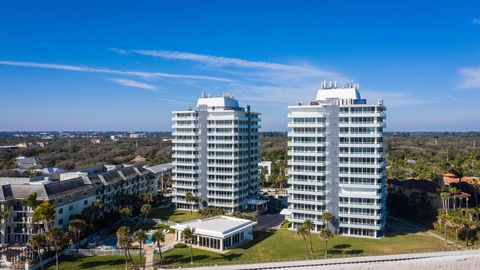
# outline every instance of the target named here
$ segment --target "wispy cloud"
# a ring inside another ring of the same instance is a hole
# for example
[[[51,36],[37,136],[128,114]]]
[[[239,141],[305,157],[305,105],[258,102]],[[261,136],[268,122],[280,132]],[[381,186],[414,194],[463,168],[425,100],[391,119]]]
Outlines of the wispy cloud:
[[[131,71],[127,71],[104,68],[97,68],[85,66],[65,65],[61,64],[45,63],[30,62],[12,61],[0,61],[0,65],[19,66],[24,67],[39,68],[59,70],[72,71],[92,73],[99,73],[119,75],[140,77],[145,78],[152,78],[150,79],[159,78],[186,79],[199,80],[204,80],[224,82],[230,82],[233,80],[219,77],[196,75],[155,72]]]
[[[391,107],[403,107],[419,105],[428,104],[438,102],[438,100],[432,99],[426,99],[414,96],[409,93],[405,92],[399,92],[379,91],[366,90],[362,91],[362,97],[374,102],[380,99],[384,100],[386,106]]]
[[[305,65],[291,65],[273,62],[257,61],[252,61],[238,58],[234,58],[210,55],[185,52],[161,50],[127,50],[116,48],[111,48],[111,50],[123,55],[131,53],[162,58],[170,60],[182,60],[198,62],[211,66],[222,67],[231,67],[253,69],[260,69],[276,71],[296,72],[311,76],[313,75],[318,76],[329,76],[334,77],[339,75],[334,72],[327,70],[320,69],[316,67]]]
[[[174,99],[158,98],[156,98],[156,100],[161,102],[164,103],[181,104],[188,104],[188,102],[180,100]]]
[[[474,18],[472,21],[473,25],[474,24],[480,25],[480,19],[478,18]]]
[[[121,85],[131,87],[137,88],[158,92],[158,88],[150,84],[133,80],[118,78],[111,78],[110,81],[114,82]]]
[[[463,89],[480,88],[480,67],[468,67],[464,68],[461,68],[459,71],[460,76],[461,74],[462,80],[462,81],[458,88],[459,89]]]

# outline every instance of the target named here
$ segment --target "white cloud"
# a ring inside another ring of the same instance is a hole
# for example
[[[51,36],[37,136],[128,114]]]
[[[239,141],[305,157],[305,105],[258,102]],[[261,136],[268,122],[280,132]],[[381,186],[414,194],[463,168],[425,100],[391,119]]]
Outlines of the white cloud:
[[[402,107],[413,106],[417,105],[428,104],[437,102],[437,100],[431,99],[424,99],[413,96],[411,94],[404,92],[397,92],[379,91],[365,90],[361,91],[362,97],[367,99],[372,103],[377,100],[382,99],[387,107]]]
[[[143,55],[157,57],[170,60],[183,60],[199,62],[209,66],[220,67],[230,67],[254,69],[258,69],[288,72],[294,72],[308,76],[335,77],[339,75],[332,71],[320,69],[316,67],[307,65],[290,65],[278,63],[261,61],[253,61],[236,58],[199,54],[186,52],[159,50],[127,50],[115,48],[111,48],[111,50],[124,55],[129,53],[133,53]]]
[[[174,99],[160,98],[156,98],[156,100],[161,102],[164,103],[181,104],[188,104],[188,102],[180,100]]]
[[[94,73],[100,73],[120,75],[128,76],[132,76],[146,78],[164,78],[181,79],[204,80],[224,82],[230,82],[233,80],[219,77],[197,75],[181,74],[168,73],[154,72],[130,71],[126,71],[110,69],[106,68],[96,68],[84,66],[64,65],[60,64],[44,63],[29,62],[13,61],[0,61],[0,65],[19,66],[26,67],[39,68],[59,70],[72,71]]]
[[[480,19],[478,18],[474,18],[472,21],[473,25],[474,24],[480,25]]]
[[[458,88],[459,89],[461,89],[480,88],[480,67],[470,67],[466,68],[462,68],[458,71],[462,77],[462,82]]]
[[[158,90],[156,87],[150,84],[133,80],[118,78],[113,78],[109,80],[112,81],[118,84],[125,86],[143,89],[152,91],[157,92]]]

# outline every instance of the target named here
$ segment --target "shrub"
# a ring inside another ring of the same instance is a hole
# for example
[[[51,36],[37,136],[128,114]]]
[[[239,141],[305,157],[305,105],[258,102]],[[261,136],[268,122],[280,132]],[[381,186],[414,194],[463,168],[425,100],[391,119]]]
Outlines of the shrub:
[[[205,207],[207,208],[200,209],[198,212],[199,215],[205,218],[217,216],[226,214],[225,213],[225,210],[221,209],[222,208],[210,207]]]
[[[174,248],[185,248],[188,246],[184,243],[178,243],[174,245]]]
[[[282,222],[281,227],[281,228],[285,229],[289,229],[291,226],[292,222],[291,222],[287,220],[286,220]]]

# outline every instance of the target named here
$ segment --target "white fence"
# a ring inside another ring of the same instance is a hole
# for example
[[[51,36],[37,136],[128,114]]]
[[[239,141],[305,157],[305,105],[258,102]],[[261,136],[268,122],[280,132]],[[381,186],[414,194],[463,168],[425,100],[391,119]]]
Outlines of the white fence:
[[[88,256],[124,256],[124,249],[100,250],[102,249],[81,249],[77,250],[73,249],[70,249],[65,251],[65,255],[69,255]],[[141,253],[139,249],[130,249],[130,254],[133,255],[137,256]],[[146,254],[143,252],[142,250],[143,254]]]

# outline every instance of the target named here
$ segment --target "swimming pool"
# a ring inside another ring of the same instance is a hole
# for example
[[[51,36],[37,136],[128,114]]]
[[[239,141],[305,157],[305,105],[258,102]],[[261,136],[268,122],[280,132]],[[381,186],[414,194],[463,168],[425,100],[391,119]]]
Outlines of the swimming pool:
[[[153,242],[153,234],[147,234],[147,237],[146,244],[152,244]]]

